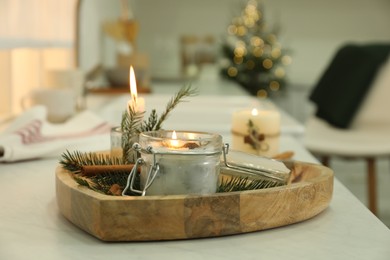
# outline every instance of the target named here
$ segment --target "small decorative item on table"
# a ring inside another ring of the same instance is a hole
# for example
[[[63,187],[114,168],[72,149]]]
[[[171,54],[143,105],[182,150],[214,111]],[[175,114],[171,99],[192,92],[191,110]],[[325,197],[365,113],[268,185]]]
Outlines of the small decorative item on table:
[[[233,113],[232,122],[232,149],[244,152],[269,157],[271,157],[279,153],[280,118],[280,113],[274,108],[268,107],[257,109],[258,108],[240,110]]]
[[[228,144],[225,144],[223,152],[224,158],[224,165],[221,166],[221,183],[220,188],[226,191],[235,191],[257,189],[274,187],[286,185],[290,176],[290,171],[283,162],[255,155],[233,150],[229,150]],[[235,184],[240,183],[240,186]]]
[[[201,132],[167,131],[153,131],[151,132],[145,132],[140,134],[139,143],[136,148],[141,154],[141,158],[138,159],[136,166],[129,176],[128,184],[123,193],[124,195],[128,189],[137,192],[132,187],[132,180],[135,176],[138,165],[141,165],[141,190],[137,191],[143,195],[165,195],[188,194],[208,194],[215,193],[217,190],[220,168],[220,160],[222,152],[222,137],[216,134]]]

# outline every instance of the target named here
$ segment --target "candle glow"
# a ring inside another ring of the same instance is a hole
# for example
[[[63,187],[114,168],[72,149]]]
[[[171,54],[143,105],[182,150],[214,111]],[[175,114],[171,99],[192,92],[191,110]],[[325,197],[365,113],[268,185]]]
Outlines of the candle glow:
[[[129,85],[131,98],[128,102],[128,110],[130,106],[135,112],[140,112],[144,110],[144,102],[143,98],[138,98],[137,92],[137,88],[136,79],[133,67],[131,66],[130,65],[129,76]]]
[[[179,140],[177,140],[177,136],[176,131],[173,131],[172,134],[172,140],[170,142],[171,147],[176,148],[180,147],[179,146]]]
[[[251,112],[252,115],[254,116],[258,115],[258,110],[255,108],[253,108]]]
[[[129,78],[129,82],[130,92],[133,109],[136,110],[137,106],[137,89],[135,76],[133,67],[131,66],[130,65]]]

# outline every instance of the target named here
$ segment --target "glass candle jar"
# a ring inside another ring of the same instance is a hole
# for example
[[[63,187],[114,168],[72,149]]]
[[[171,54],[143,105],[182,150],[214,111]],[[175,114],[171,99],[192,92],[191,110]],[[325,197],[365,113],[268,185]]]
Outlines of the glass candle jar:
[[[132,150],[132,145],[136,142],[138,142],[138,135],[136,136],[132,136],[128,133],[124,131],[122,131],[121,127],[117,126],[119,127],[113,127],[111,130],[110,136],[111,144],[111,156],[113,157],[122,158],[127,162],[133,163],[137,160],[138,156],[137,152],[133,149]]]
[[[217,189],[220,167],[220,159],[222,151],[222,137],[216,134],[200,132],[168,131],[154,131],[141,133],[139,137],[139,144],[141,148],[141,157],[143,161],[141,168],[141,187],[146,195],[164,195],[187,194],[206,194],[215,193]]]
[[[122,134],[121,127],[115,127],[111,128],[110,138],[111,144],[111,156],[113,157],[117,157],[121,158],[123,156],[122,141]]]

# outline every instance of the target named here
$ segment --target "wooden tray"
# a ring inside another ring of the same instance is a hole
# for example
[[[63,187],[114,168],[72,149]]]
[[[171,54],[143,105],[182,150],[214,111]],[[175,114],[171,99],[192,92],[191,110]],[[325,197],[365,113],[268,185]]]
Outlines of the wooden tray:
[[[58,206],[62,214],[74,224],[92,235],[104,241],[140,241],[185,239],[207,237],[213,237],[250,232],[283,226],[309,219],[323,211],[329,205],[333,190],[333,171],[324,166],[300,162],[287,162],[288,167],[293,170],[289,185],[273,188],[240,192],[220,193],[202,196],[196,195],[183,195],[161,196],[132,197],[110,196],[98,193],[77,184],[68,172],[59,165],[56,170],[56,189]]]

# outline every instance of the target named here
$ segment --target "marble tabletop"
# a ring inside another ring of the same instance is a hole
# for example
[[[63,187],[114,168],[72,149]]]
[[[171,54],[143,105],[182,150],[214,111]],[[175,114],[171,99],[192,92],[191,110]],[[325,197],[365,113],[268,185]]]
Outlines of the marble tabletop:
[[[338,181],[336,172],[333,198],[328,208],[314,218],[295,224],[269,230],[223,237],[174,241],[160,241],[121,243],[111,243],[103,242],[76,227],[60,214],[56,201],[55,188],[55,170],[59,158],[52,158],[14,163],[0,163],[0,259],[155,259],[307,259],[390,259],[390,230]],[[281,145],[280,150],[294,150],[294,160],[317,163],[316,159],[298,142],[294,135],[284,132],[280,138]],[[118,119],[112,118],[112,114],[120,107],[119,103],[127,99],[119,97],[110,102],[103,101],[93,109],[103,117],[116,123]],[[216,129],[222,125],[209,123],[203,126],[222,131],[224,140],[229,140],[229,128]],[[249,101],[249,97],[240,96],[236,99],[229,97],[231,102]],[[155,93],[155,99],[164,100],[167,95]],[[102,141],[102,145],[109,148],[109,135]],[[174,127],[178,120],[173,117],[171,123]],[[226,125],[227,117],[219,121]],[[220,110],[230,108],[215,106]]]

